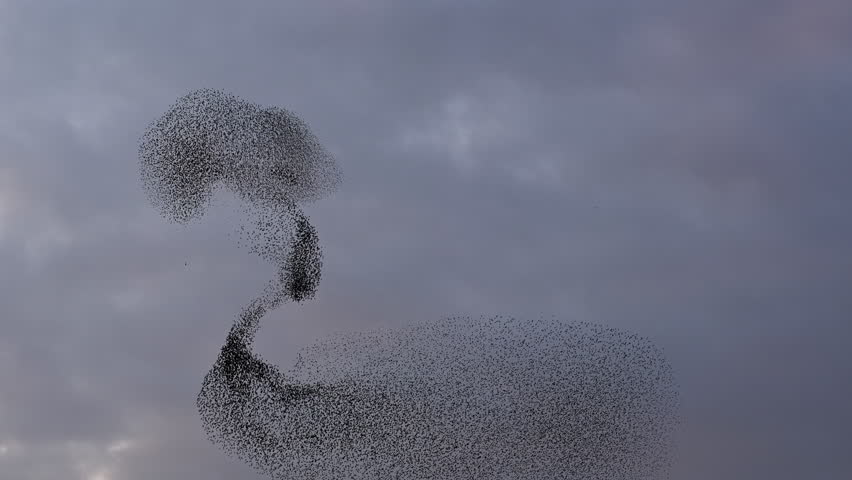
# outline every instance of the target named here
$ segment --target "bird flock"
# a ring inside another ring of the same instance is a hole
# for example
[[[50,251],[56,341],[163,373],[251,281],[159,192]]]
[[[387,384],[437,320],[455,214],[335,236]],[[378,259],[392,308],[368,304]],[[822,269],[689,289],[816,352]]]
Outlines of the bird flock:
[[[286,303],[310,300],[318,290],[323,264],[318,234],[301,207],[334,191],[343,179],[335,160],[298,116],[284,108],[260,106],[219,90],[205,89],[186,94],[150,125],[139,144],[140,173],[149,201],[169,220],[183,224],[201,217],[219,187],[231,191],[243,202],[240,243],[278,267],[278,275],[238,315],[215,362],[204,379],[196,404],[208,438],[233,456],[274,479],[403,479],[407,480],[514,479],[648,479],[665,477],[673,457],[675,428],[679,421],[678,394],[671,367],[655,345],[632,333],[591,324],[539,319],[449,317],[404,328],[331,336],[301,350],[296,364],[285,373],[251,350],[263,314]]]

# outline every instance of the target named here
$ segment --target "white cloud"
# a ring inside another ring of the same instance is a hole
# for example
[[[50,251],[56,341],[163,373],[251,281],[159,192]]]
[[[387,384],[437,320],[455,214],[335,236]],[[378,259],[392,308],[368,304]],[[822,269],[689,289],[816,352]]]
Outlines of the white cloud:
[[[487,130],[477,122],[472,111],[471,98],[461,95],[448,100],[444,105],[442,111],[422,127],[407,129],[402,135],[401,141],[403,148],[426,148],[448,155],[457,167],[463,170],[468,170],[476,164],[471,151]]]
[[[108,470],[102,469],[92,473],[87,476],[86,480],[113,480],[114,477],[110,475]]]
[[[0,462],[8,461],[20,456],[24,453],[24,449],[22,445],[18,442],[9,438],[7,438],[0,442]]]
[[[132,448],[135,444],[134,442],[128,439],[122,439],[110,444],[107,448],[108,452],[113,455],[126,451]]]
[[[122,477],[119,473],[121,456],[136,447],[136,443],[133,439],[123,438],[105,445],[96,445],[91,443],[73,442],[66,446],[78,478],[82,480],[118,480]]]
[[[445,99],[438,108],[426,114],[423,122],[418,125],[403,128],[399,136],[398,146],[407,151],[419,149],[430,150],[446,156],[460,172],[469,172],[476,168],[493,168],[493,164],[483,164],[484,152],[508,145],[523,138],[530,124],[528,99],[518,85],[497,78],[483,83],[480,89],[455,94]]]

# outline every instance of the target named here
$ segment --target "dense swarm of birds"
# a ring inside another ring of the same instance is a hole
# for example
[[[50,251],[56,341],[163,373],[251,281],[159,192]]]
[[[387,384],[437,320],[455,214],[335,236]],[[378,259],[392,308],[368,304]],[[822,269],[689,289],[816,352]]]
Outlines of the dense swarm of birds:
[[[279,275],[238,316],[215,363],[204,379],[196,405],[209,438],[229,453],[276,479],[630,479],[655,478],[668,470],[678,416],[678,396],[671,369],[658,348],[634,334],[589,324],[507,318],[448,318],[403,329],[333,336],[301,351],[298,362],[285,374],[253,352],[251,347],[262,315],[288,301],[302,302],[315,296],[323,264],[317,233],[299,206],[332,192],[342,177],[332,156],[323,148],[304,122],[286,109],[259,106],[218,90],[199,90],[183,97],[147,129],[140,146],[142,182],[151,201],[168,219],[182,224],[201,216],[219,186],[230,190],[244,201],[246,217],[254,224],[240,229],[251,250],[279,266]]]

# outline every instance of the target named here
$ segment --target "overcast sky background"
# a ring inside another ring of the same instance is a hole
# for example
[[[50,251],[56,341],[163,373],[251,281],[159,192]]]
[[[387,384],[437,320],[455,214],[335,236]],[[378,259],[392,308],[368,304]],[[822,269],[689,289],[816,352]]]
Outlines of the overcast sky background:
[[[545,315],[608,324],[647,336],[664,349],[681,382],[684,423],[676,480],[833,480],[852,477],[852,380],[852,217],[852,129],[852,3],[842,0],[347,1],[0,0],[0,480],[249,480],[263,478],[205,440],[194,399],[234,317],[275,271],[227,237],[236,223],[214,208],[203,222],[184,228],[163,221],[143,197],[137,170],[137,138],[178,96],[201,87],[222,88],[254,102],[288,107],[301,115],[338,159],[346,177],[339,193],[306,208],[318,229],[327,260],[318,297],[303,306],[286,306],[267,315],[257,349],[270,361],[288,368],[299,348],[330,332],[410,324],[455,314]]]

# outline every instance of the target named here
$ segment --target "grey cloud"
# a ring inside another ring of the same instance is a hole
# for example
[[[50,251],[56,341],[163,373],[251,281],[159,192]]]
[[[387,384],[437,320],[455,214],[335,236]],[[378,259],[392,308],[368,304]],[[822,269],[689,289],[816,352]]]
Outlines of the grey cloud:
[[[261,103],[280,104],[299,112],[338,155],[346,178],[340,193],[309,208],[327,256],[323,282],[315,303],[270,314],[259,348],[269,360],[287,365],[296,349],[331,331],[398,325],[455,313],[555,314],[627,328],[650,336],[664,347],[681,378],[687,421],[678,473],[683,479],[845,477],[852,468],[840,449],[848,429],[850,303],[844,289],[850,282],[848,194],[850,90],[848,6],[842,1],[750,2],[538,2],[536,8],[509,2],[340,2],[332,7],[310,2],[248,6],[232,2],[6,2],[0,11],[0,113],[0,171],[11,172],[12,186],[0,182],[0,202],[16,201],[1,221],[12,229],[0,236],[0,359],[0,445],[21,445],[16,454],[0,455],[0,471],[16,479],[91,478],[99,465],[113,469],[107,480],[154,478],[253,478],[250,470],[222,455],[202,437],[192,401],[231,319],[273,270],[237,249],[225,235],[233,228],[227,216],[213,212],[208,223],[184,229],[160,221],[143,201],[135,164],[137,135],[181,93],[204,86],[224,88]],[[46,244],[43,264],[32,263],[23,246],[54,228],[68,232],[70,244]],[[111,456],[107,446],[126,436],[139,445]],[[444,107],[456,99],[467,101],[468,110],[454,120]],[[458,127],[472,131],[467,148],[454,147]],[[73,465],[86,457],[92,465],[88,474]]]

